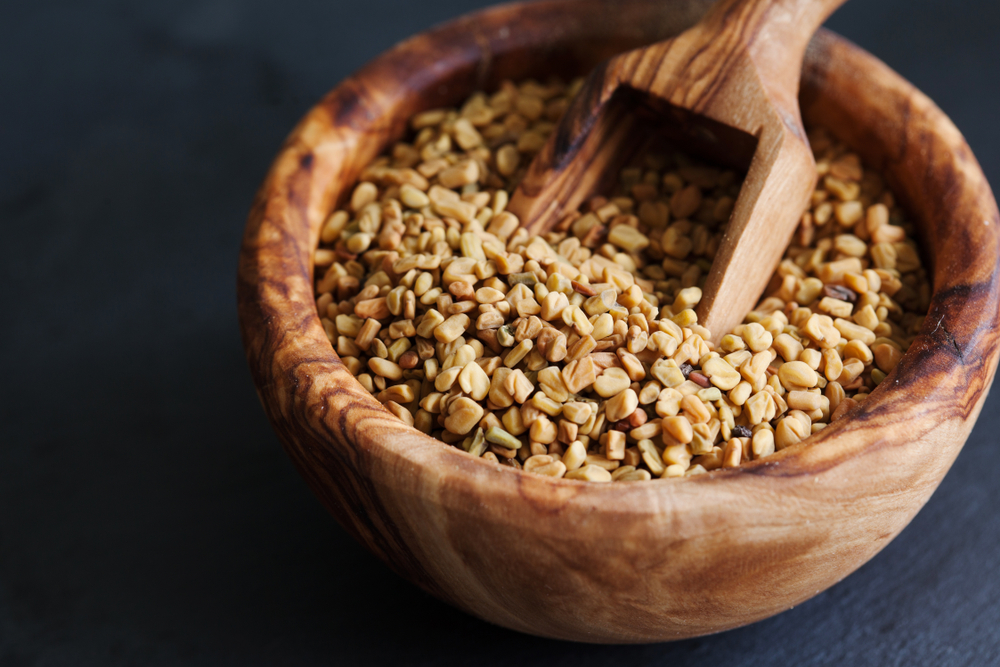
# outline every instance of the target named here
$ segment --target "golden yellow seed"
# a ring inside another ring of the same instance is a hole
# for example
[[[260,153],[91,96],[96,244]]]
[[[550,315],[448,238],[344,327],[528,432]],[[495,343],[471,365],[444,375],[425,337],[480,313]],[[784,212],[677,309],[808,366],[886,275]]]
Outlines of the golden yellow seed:
[[[872,349],[874,360],[880,370],[887,374],[896,368],[903,354],[894,346],[882,343],[874,346]]]
[[[802,388],[811,388],[816,386],[819,379],[817,373],[808,365],[801,361],[794,361],[783,364],[778,371],[778,377],[782,385],[785,389],[790,391]]]
[[[581,467],[586,461],[587,453],[586,448],[581,441],[577,440],[569,445],[562,456],[562,461],[568,470],[575,470]]]
[[[714,357],[707,360],[702,366],[702,371],[719,390],[728,391],[734,388],[740,383],[741,379],[740,373],[722,358]]]
[[[594,464],[589,464],[571,471],[565,473],[565,478],[584,481],[599,482],[612,482],[611,473],[607,470]]]
[[[692,424],[686,417],[678,416],[664,418],[661,423],[664,433],[669,435],[677,442],[685,445],[691,442],[693,435]]]
[[[683,396],[680,402],[680,408],[685,414],[686,418],[694,424],[698,424],[707,423],[711,417],[711,413],[702,400],[693,394]]]
[[[555,460],[552,456],[546,455],[538,455],[530,457],[523,462],[523,470],[541,475],[558,478],[566,474],[567,468],[563,462]]]
[[[818,307],[820,311],[824,312],[834,317],[842,317],[840,318],[850,317],[853,310],[853,305],[849,302],[829,297],[824,297],[820,302]]]
[[[532,441],[544,444],[549,444],[556,441],[557,433],[557,426],[553,423],[545,415],[541,415],[531,423],[529,430],[529,435]]]
[[[605,458],[612,460],[620,461],[625,458],[626,436],[622,431],[612,430],[605,433],[601,436],[601,442],[604,446]]]
[[[731,403],[735,405],[742,406],[749,397],[752,391],[752,385],[746,381],[742,381],[728,393],[728,397]]]
[[[824,375],[828,381],[834,381],[841,376],[843,368],[843,362],[841,357],[836,349],[826,349],[821,353],[825,364]]]
[[[426,193],[410,184],[403,184],[400,189],[400,199],[404,205],[412,209],[422,209],[430,204],[430,200]]]
[[[622,368],[612,367],[604,370],[593,383],[593,388],[596,393],[603,398],[610,398],[622,392],[630,386],[631,380],[628,375]]]
[[[451,316],[445,320],[432,331],[434,336],[440,343],[449,343],[455,340],[465,332],[471,321],[467,315],[463,314],[457,314]]]
[[[775,452],[775,448],[774,433],[767,429],[761,428],[752,435],[751,447],[754,459],[759,459],[769,456]]]
[[[776,407],[770,393],[766,391],[761,391],[756,393],[747,400],[744,405],[744,412],[750,424],[754,426],[766,420],[766,414],[774,412]]]
[[[607,401],[605,410],[608,421],[612,422],[616,422],[632,414],[638,407],[638,395],[630,388],[622,391]]]
[[[375,357],[368,360],[368,367],[375,374],[388,380],[398,380],[402,378],[402,368],[397,364],[388,360]]]
[[[792,409],[806,411],[812,411],[820,408],[824,397],[820,394],[802,390],[793,390],[788,393],[786,398],[788,407]]]
[[[828,316],[814,313],[810,316],[801,330],[808,337],[821,348],[832,348],[837,346],[841,339],[841,333],[834,325],[833,319]]]
[[[876,335],[873,331],[862,326],[841,318],[839,318],[833,323],[842,336],[849,341],[860,341],[870,346],[876,340]]]
[[[768,349],[771,345],[773,341],[773,336],[765,330],[763,326],[758,323],[750,323],[743,327],[742,337],[751,351],[756,353]]]
[[[458,378],[459,386],[476,401],[484,400],[488,395],[491,385],[490,380],[486,373],[479,364],[474,361],[470,361],[464,367]]]
[[[466,397],[459,397],[452,402],[449,407],[450,412],[444,423],[445,428],[449,431],[459,435],[463,435],[469,432],[482,418],[485,410],[477,403],[471,399]]]

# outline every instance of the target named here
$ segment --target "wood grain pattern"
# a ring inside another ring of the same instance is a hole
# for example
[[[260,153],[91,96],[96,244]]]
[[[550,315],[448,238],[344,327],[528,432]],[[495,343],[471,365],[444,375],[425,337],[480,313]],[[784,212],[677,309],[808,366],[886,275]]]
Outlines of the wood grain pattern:
[[[398,45],[336,88],[292,132],[258,193],[247,224],[238,273],[239,314],[248,360],[264,408],[289,455],[312,489],[349,532],[395,571],[434,595],[490,622],[537,635],[592,642],[648,642],[706,634],[753,622],[794,606],[844,578],[885,546],[925,503],[960,451],[992,382],[998,358],[1000,220],[990,188],[962,136],[934,104],[875,58],[829,33],[819,33],[807,52],[801,99],[805,120],[824,124],[886,174],[919,223],[935,285],[929,317],[910,351],[858,412],[811,439],[758,462],[693,478],[604,485],[546,478],[491,464],[429,438],[393,418],[348,374],[323,333],[313,301],[310,259],[324,215],[346,197],[361,167],[404,131],[404,120],[417,110],[458,102],[475,89],[505,77],[584,72],[612,54],[665,38],[692,24],[707,3],[654,0],[549,0],[499,7],[450,23]]]
[[[759,299],[806,207],[816,181],[815,166],[802,124],[797,97],[802,60],[810,36],[844,0],[719,0],[698,23],[676,37],[622,53],[596,66],[546,144],[533,161],[508,206],[534,234],[545,232],[596,192],[603,174],[616,173],[635,150],[637,135],[628,121],[643,98],[663,106],[660,122],[687,136],[698,154],[727,152],[720,135],[695,119],[707,119],[733,133],[742,133],[756,148],[738,199],[707,279],[698,308],[699,322],[712,331],[716,343],[737,324]],[[689,111],[687,122],[678,122],[679,110]]]

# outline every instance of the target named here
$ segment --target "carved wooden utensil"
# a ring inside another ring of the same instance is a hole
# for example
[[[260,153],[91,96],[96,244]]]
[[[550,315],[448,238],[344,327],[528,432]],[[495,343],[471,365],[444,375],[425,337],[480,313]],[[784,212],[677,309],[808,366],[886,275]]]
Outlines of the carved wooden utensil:
[[[802,124],[797,97],[803,55],[811,35],[844,0],[719,0],[701,21],[675,38],[623,53],[599,65],[590,76],[542,150],[538,153],[508,206],[532,233],[544,232],[576,209],[616,170],[639,139],[631,126],[637,91],[669,113],[664,121],[676,129],[690,149],[738,164],[750,158],[739,154],[749,148],[753,159],[706,283],[698,310],[699,320],[718,339],[740,323],[762,293],[804,211],[816,179],[815,165]]]

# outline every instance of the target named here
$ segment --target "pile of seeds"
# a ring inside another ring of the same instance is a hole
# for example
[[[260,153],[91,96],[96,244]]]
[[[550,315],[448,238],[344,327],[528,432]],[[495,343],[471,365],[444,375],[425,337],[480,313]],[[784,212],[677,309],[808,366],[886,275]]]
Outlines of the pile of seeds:
[[[412,118],[412,141],[399,143],[365,169],[344,210],[335,210],[322,227],[320,248],[315,252],[317,305],[326,333],[346,366],[396,417],[424,432],[485,459],[544,475],[592,481],[624,481],[692,475],[757,459],[799,442],[854,409],[892,371],[921,325],[931,291],[909,226],[878,175],[864,170],[858,157],[820,130],[809,135],[821,175],[808,209],[759,307],[715,346],[693,310],[739,189],[740,177],[667,150],[652,150],[621,173],[615,197],[596,197],[544,236],[529,237],[506,207],[510,195],[580,84],[527,82],[472,96],[460,110],[429,110]]]

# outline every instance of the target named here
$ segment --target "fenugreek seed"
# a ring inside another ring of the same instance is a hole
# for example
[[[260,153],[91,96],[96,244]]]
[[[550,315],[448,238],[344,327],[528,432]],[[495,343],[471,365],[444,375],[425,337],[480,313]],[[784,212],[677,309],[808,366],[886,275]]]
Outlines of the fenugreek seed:
[[[673,356],[678,347],[678,340],[664,331],[657,331],[649,335],[646,343],[645,348],[658,354],[667,357]]]
[[[820,302],[818,306],[819,310],[835,317],[849,317],[853,311],[853,307],[851,303],[828,297],[824,297]]]
[[[400,189],[400,199],[404,205],[412,209],[420,209],[430,205],[430,200],[426,194],[412,185],[408,184],[403,184]]]
[[[501,175],[508,177],[512,176],[516,171],[519,165],[520,159],[520,153],[515,145],[507,144],[498,149],[495,155],[497,169]]]
[[[609,243],[611,243],[628,252],[638,252],[649,246],[650,242],[648,238],[634,227],[626,224],[619,224],[612,228],[607,237]]]
[[[408,403],[412,402],[415,397],[413,390],[410,386],[404,384],[402,385],[397,385],[387,388],[378,394],[377,399],[381,402],[393,401],[399,404]]]
[[[522,446],[522,442],[518,438],[506,431],[497,427],[490,427],[485,434],[485,439],[489,442],[497,445],[506,449],[518,449]]]
[[[687,379],[676,362],[672,359],[660,360],[655,361],[650,370],[650,374],[665,387],[677,387]]]
[[[562,414],[565,418],[578,425],[583,424],[589,419],[592,413],[590,404],[578,401],[564,403]]]
[[[562,375],[564,383],[570,393],[576,394],[593,384],[596,379],[596,368],[592,359],[588,357],[583,357],[585,358],[567,363],[562,370]]]
[[[468,397],[459,397],[450,404],[450,413],[444,422],[445,428],[449,431],[456,434],[463,435],[467,433],[482,419],[484,412],[483,407]]]
[[[454,386],[457,381],[460,374],[463,369],[454,365],[453,367],[437,372],[434,381],[435,389],[439,392],[447,392]]]
[[[512,368],[522,361],[533,348],[533,340],[523,340],[515,345],[504,357],[504,365],[509,368]]]
[[[740,373],[722,358],[711,358],[704,363],[702,367],[703,373],[707,375],[713,385],[724,391],[728,391],[736,387],[742,379]]]
[[[566,358],[568,362],[576,361],[593,352],[596,346],[596,342],[592,336],[585,335],[580,338],[568,348]]]
[[[674,218],[682,219],[687,218],[696,212],[701,207],[702,197],[701,189],[697,186],[692,184],[679,190],[673,194],[670,203],[670,210]]]
[[[825,367],[824,374],[827,380],[832,381],[836,380],[842,372],[843,366],[842,359],[836,349],[827,349],[822,352]]]
[[[367,319],[360,328],[355,338],[355,344],[362,350],[367,351],[375,337],[381,328],[381,324],[377,321],[373,319]]]
[[[720,400],[722,397],[722,391],[717,387],[710,387],[699,391],[695,395],[706,404]]]
[[[579,468],[568,471],[565,475],[566,479],[595,482],[612,482],[611,473],[607,470],[594,464],[589,464]]]
[[[345,211],[339,210],[332,213],[328,219],[324,223],[321,233],[320,238],[323,243],[333,243],[339,238],[345,227],[349,219],[349,214]]]
[[[785,417],[779,421],[774,433],[774,440],[775,448],[779,451],[787,447],[798,443],[809,435],[810,431],[806,425],[798,419],[791,417]]]
[[[362,182],[357,185],[353,191],[350,203],[351,209],[358,212],[369,204],[375,201],[378,195],[378,188],[374,183],[368,182]]]
[[[458,379],[459,384],[463,391],[471,396],[474,400],[479,401],[483,400],[487,397],[491,385],[490,380],[486,373],[479,364],[472,361],[465,365]]]
[[[515,330],[515,340],[519,342],[526,340],[534,340],[542,330],[542,324],[540,319],[534,316],[530,316],[521,320]]]
[[[767,429],[762,428],[753,434],[751,446],[754,459],[759,459],[769,456],[775,452],[774,432]]]
[[[673,304],[673,311],[678,312],[692,308],[700,302],[702,297],[702,290],[697,287],[691,287],[680,290]]]
[[[588,336],[593,330],[593,326],[582,309],[578,307],[574,307],[569,310],[569,315],[570,321],[566,323],[571,325],[576,333],[581,336]]]
[[[696,371],[692,372],[688,375],[688,379],[703,388],[711,387],[711,383],[708,377],[700,372]]]
[[[841,335],[838,329],[834,325],[832,318],[824,315],[812,314],[802,328],[803,333],[821,348],[832,348],[837,346],[841,340]]]
[[[560,415],[562,409],[562,405],[546,395],[542,392],[538,392],[533,395],[531,399],[531,404],[539,410],[551,417],[556,417]]]
[[[628,436],[635,440],[647,439],[651,439],[658,436],[662,433],[662,425],[661,420],[652,420],[631,429]],[[636,410],[632,416],[639,415],[644,419],[646,418],[646,412],[642,410]]]
[[[414,426],[414,419],[412,414],[404,407],[393,401],[390,400],[385,403],[385,407],[408,426]]]
[[[482,287],[475,291],[475,295],[476,301],[481,304],[493,304],[503,300],[505,296],[504,293],[496,289],[488,287]]]
[[[506,325],[499,328],[497,332],[497,342],[503,347],[512,347],[516,341],[514,335],[514,328],[508,325]]]
[[[882,343],[874,346],[872,349],[874,360],[880,370],[887,374],[896,368],[903,354],[894,346]]]
[[[769,348],[773,341],[772,335],[768,332],[758,323],[751,323],[744,326],[742,336],[750,350],[755,353],[760,352]]]
[[[817,373],[805,363],[800,361],[784,363],[778,370],[778,377],[782,385],[786,390],[793,391],[797,389],[816,387],[819,379]]]
[[[470,323],[470,318],[464,314],[451,315],[433,330],[434,337],[441,343],[448,343],[456,339],[464,333]]]
[[[849,341],[859,341],[869,345],[873,344],[876,338],[876,334],[872,331],[862,326],[841,318],[834,320],[834,325],[840,334]]]
[[[478,163],[473,160],[465,160],[455,165],[442,170],[437,176],[439,184],[445,188],[456,189],[468,184],[477,182],[480,173]]]
[[[368,360],[368,367],[373,373],[388,380],[398,380],[402,378],[403,369],[397,364],[389,360],[375,357]]]
[[[571,443],[562,456],[562,461],[566,466],[567,470],[575,470],[579,468],[586,462],[587,454],[586,448],[582,442],[578,440]]]
[[[579,425],[566,419],[561,419],[558,424],[558,430],[557,441],[568,445],[576,440],[579,434]]]
[[[665,434],[669,434],[674,441],[685,445],[691,442],[693,435],[692,424],[687,418],[679,416],[669,417],[662,420],[662,427]]]
[[[638,395],[630,388],[622,391],[607,401],[606,406],[606,413],[607,419],[611,422],[616,422],[632,414],[638,408]]]
[[[821,394],[800,390],[795,390],[788,393],[785,397],[789,408],[797,410],[808,411],[818,410],[822,405],[823,396]]]
[[[387,349],[387,358],[391,361],[398,363],[400,357],[404,353],[411,347],[412,343],[407,338],[401,338],[394,341]]]
[[[546,476],[560,478],[566,473],[566,467],[564,463],[555,459],[551,456],[547,455],[537,455],[530,457],[524,461],[523,468],[525,471]]]
[[[601,437],[601,443],[604,447],[604,455],[608,460],[621,461],[625,455],[626,437],[624,433],[616,430],[605,432]]]
[[[600,396],[604,398],[610,398],[622,392],[630,386],[631,380],[628,375],[623,369],[612,367],[603,371],[593,383],[593,390]]]

